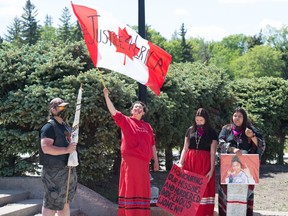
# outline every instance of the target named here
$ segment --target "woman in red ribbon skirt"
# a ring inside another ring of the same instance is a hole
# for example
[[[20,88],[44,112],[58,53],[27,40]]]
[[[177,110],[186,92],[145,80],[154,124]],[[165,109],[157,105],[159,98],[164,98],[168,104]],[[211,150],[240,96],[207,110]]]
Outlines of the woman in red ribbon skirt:
[[[145,104],[139,101],[135,102],[132,106],[131,113],[132,116],[127,116],[116,110],[109,97],[109,92],[107,88],[103,88],[104,95],[107,107],[115,122],[121,129],[122,138],[121,145],[121,154],[122,158],[121,163],[119,185],[118,210],[118,216],[150,216],[150,206],[151,192],[150,185],[149,164],[152,156],[154,160],[154,171],[159,171],[159,165],[157,155],[153,130],[150,124],[142,120],[141,120],[146,112],[146,108]]]
[[[209,118],[208,113],[205,109],[199,108],[196,113],[194,122],[192,126],[188,128],[185,137],[184,141],[184,145],[179,162],[179,166],[188,171],[204,176],[208,179],[208,183],[205,191],[196,214],[194,215],[201,216],[213,216],[214,212],[214,203],[216,190],[215,175],[215,165],[216,151],[218,143],[218,136],[215,130],[211,127]]]

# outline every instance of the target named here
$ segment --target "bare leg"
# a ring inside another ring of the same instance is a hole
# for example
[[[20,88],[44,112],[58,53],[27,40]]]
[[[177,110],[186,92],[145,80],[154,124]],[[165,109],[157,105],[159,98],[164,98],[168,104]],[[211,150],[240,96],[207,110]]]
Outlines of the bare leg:
[[[56,214],[55,210],[48,209],[44,207],[42,207],[42,216],[55,216],[55,212]]]
[[[58,216],[70,216],[70,210],[69,203],[65,203],[64,206],[63,210],[58,210],[58,212],[57,210]]]

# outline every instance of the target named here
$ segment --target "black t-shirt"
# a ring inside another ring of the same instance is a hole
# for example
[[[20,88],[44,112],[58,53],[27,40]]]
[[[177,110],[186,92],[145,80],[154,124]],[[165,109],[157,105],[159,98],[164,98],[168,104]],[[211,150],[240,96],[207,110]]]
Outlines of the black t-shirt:
[[[212,142],[214,140],[218,141],[218,136],[215,130],[211,128],[207,130],[207,132],[205,131],[200,140],[198,136],[197,139],[199,142],[198,149],[199,150],[201,150],[210,151]],[[196,138],[196,132],[193,132],[193,128],[191,126],[187,131],[185,136],[189,138],[190,138],[189,150],[190,149],[197,149]]]
[[[55,129],[53,125],[50,123],[46,123],[41,129],[40,133],[40,137],[41,139],[46,138],[50,138],[54,140],[56,139]],[[55,126],[57,126],[61,133],[66,137],[66,141],[62,140],[62,143],[66,143],[67,144],[62,144],[58,146],[67,147],[70,142],[70,138],[71,132],[70,128],[64,123],[63,124],[59,124],[57,121],[53,121],[55,122]]]
[[[54,140],[55,140],[56,136],[54,130],[54,126],[52,124],[48,123],[46,124],[42,127],[40,134],[40,137],[41,139],[46,138],[50,138]]]
[[[71,130],[65,123],[59,124],[56,120],[52,119],[42,127],[39,134],[40,138],[41,139],[45,138],[49,138],[54,140],[53,145],[55,146],[62,147],[66,147],[69,145],[70,141],[71,134]],[[39,152],[40,164],[46,167],[55,168],[62,168],[66,166],[68,160],[69,154],[54,155],[47,154],[44,154],[44,153],[41,146],[41,142],[39,142]]]

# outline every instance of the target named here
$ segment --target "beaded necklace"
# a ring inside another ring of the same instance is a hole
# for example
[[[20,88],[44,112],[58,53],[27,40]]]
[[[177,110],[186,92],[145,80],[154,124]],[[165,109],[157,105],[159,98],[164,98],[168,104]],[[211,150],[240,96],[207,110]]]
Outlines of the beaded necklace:
[[[204,130],[202,125],[197,125],[196,128],[197,126],[195,133],[196,150],[198,153],[198,150],[199,144],[204,133]]]
[[[197,153],[198,151],[199,143],[200,143],[202,136],[198,136],[197,131],[195,136],[196,148]]]

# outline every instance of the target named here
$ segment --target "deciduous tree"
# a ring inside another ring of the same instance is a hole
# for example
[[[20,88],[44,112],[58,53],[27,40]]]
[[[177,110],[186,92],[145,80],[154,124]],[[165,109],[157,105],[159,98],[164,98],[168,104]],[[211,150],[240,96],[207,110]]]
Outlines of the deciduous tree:
[[[282,59],[282,53],[274,48],[267,46],[256,46],[251,49],[244,55],[238,58],[231,62],[231,69],[236,78],[248,78],[268,76],[273,77],[282,77],[282,68],[284,67],[284,63]]]

